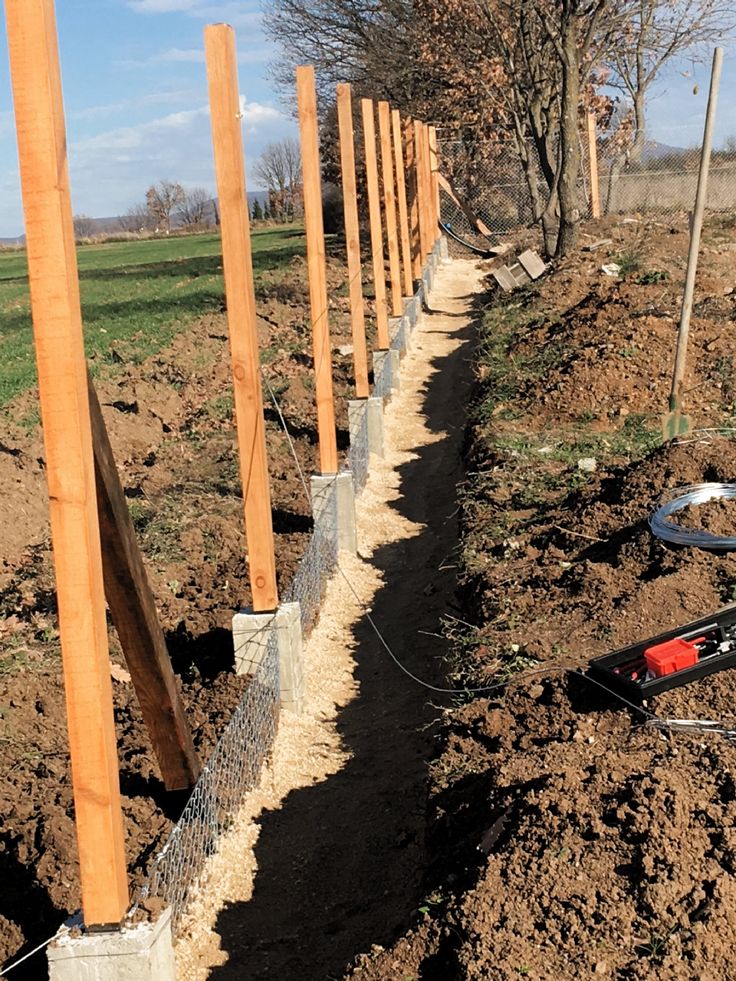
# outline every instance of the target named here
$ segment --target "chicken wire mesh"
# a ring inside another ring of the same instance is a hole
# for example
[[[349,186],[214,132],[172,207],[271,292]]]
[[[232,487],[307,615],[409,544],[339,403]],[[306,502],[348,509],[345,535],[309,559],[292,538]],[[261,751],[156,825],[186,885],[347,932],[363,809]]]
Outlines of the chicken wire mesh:
[[[350,403],[349,411],[350,446],[348,456],[349,468],[353,478],[355,493],[360,493],[363,489],[367,480],[369,467],[369,438],[368,405],[367,399]]]
[[[258,785],[263,765],[272,749],[278,726],[279,700],[279,670],[276,631],[265,629],[262,634],[261,659],[251,678],[240,702],[202,771],[184,811],[155,860],[140,898],[158,897],[172,908],[172,927],[175,933],[187,904],[203,872],[208,858],[215,853],[218,841],[231,824],[247,792]]]
[[[407,348],[407,332],[408,320],[406,316],[401,316],[392,326],[390,340],[390,348],[394,350],[403,351]]]
[[[316,622],[327,579],[337,565],[338,551],[337,506],[337,482],[333,480],[313,492],[312,503],[314,518],[314,530],[293,580],[284,597],[284,602],[299,602],[303,635],[307,636]]]
[[[392,367],[391,359],[381,352],[382,356],[374,361],[374,380],[373,395],[377,397],[386,398],[390,397],[393,388]]]

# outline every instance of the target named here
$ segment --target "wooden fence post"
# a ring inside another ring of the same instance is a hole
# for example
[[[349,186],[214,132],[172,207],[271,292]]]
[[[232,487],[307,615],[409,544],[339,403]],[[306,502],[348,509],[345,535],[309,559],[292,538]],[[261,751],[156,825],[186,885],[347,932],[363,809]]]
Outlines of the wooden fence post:
[[[56,579],[84,919],[87,926],[119,924],[129,905],[108,645],[88,393],[72,217],[56,28],[53,0],[6,0],[5,5],[25,220],[30,291],[44,437]]]
[[[297,97],[301,142],[305,221],[314,361],[320,472],[324,475],[338,473],[338,461],[332,375],[332,364],[328,317],[328,304],[326,280],[326,259],[323,224],[315,74],[313,66],[299,66],[296,70]]]
[[[337,104],[344,214],[347,256],[348,278],[353,346],[353,358],[356,392],[357,398],[367,398],[370,394],[362,280],[359,225],[351,89],[350,84],[338,84],[337,89]]]
[[[421,121],[415,120],[414,127],[417,168],[417,192],[419,212],[419,222],[421,249],[421,265],[423,266],[427,256],[431,249],[429,238],[429,216],[428,212],[429,190],[427,181],[425,126]]]
[[[419,191],[418,165],[416,148],[417,144],[415,133],[415,122],[410,119],[405,121],[404,134],[407,179],[408,183],[410,239],[412,258],[412,273],[415,281],[421,278],[421,245]]]
[[[391,114],[392,126],[393,145],[396,168],[397,194],[399,217],[399,227],[401,248],[404,295],[408,297],[412,295],[413,289],[412,260],[410,240],[409,220],[404,159],[401,118],[399,110],[394,109]]]
[[[439,173],[439,165],[437,139],[436,127],[428,126],[428,140],[431,180],[432,202],[432,243],[434,244],[439,236],[440,204]]]
[[[254,612],[274,611],[278,605],[271,500],[265,436],[250,235],[247,202],[234,29],[224,23],[205,26],[205,45],[214,154],[220,215],[224,276],[231,355],[235,410],[244,506],[249,575]]]
[[[596,118],[593,112],[587,113],[587,130],[589,155],[590,197],[591,215],[593,219],[598,219],[601,215],[598,159],[596,127]]]
[[[375,126],[373,104],[370,99],[362,99],[361,104],[369,213],[371,246],[376,308],[376,320],[378,349],[386,350],[390,347],[383,244],[378,173]]]
[[[386,220],[387,244],[389,259],[392,305],[393,316],[401,316],[403,310],[396,203],[394,171],[392,147],[390,105],[385,101],[379,101],[378,106],[379,128],[383,185],[384,212]]]

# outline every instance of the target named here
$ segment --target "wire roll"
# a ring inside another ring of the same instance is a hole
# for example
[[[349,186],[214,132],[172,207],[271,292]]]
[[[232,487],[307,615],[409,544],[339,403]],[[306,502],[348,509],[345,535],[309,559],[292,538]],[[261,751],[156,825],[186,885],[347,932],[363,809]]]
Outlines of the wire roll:
[[[649,522],[652,533],[657,537],[671,543],[712,550],[736,550],[736,534],[731,536],[715,534],[703,529],[688,528],[670,520],[671,516],[689,505],[699,505],[714,499],[724,499],[728,500],[736,498],[736,484],[711,482],[695,484],[673,489],[662,496],[660,506],[650,517]]]

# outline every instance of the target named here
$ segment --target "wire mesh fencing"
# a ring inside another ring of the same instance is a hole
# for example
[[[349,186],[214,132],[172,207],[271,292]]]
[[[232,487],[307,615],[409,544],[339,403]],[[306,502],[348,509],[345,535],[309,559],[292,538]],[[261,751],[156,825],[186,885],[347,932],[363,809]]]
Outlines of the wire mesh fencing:
[[[260,659],[238,706],[203,769],[184,811],[153,863],[148,882],[141,892],[141,898],[154,897],[161,899],[172,908],[172,927],[175,933],[192,892],[201,877],[208,859],[215,853],[219,839],[229,828],[247,793],[258,785],[263,765],[272,750],[278,726],[279,702],[279,669],[276,631],[263,630],[261,645],[256,639],[251,641],[255,649],[250,660]]]
[[[353,478],[356,496],[362,491],[366,483],[368,475],[370,450],[369,445],[369,436],[368,405],[367,399],[350,403],[349,408],[349,420],[350,444],[348,456],[349,468]]]
[[[407,329],[408,325],[406,316],[401,316],[396,323],[392,325],[390,340],[390,348],[394,350],[403,351],[407,348]]]
[[[393,389],[392,362],[390,358],[385,355],[374,361],[374,380],[373,395],[384,399],[390,397]]]
[[[337,497],[337,481],[324,478],[324,486],[312,490],[312,500],[314,519],[314,531],[293,580],[284,597],[284,602],[296,602],[300,604],[302,630],[305,637],[309,634],[317,619],[327,580],[337,565],[338,552]]]

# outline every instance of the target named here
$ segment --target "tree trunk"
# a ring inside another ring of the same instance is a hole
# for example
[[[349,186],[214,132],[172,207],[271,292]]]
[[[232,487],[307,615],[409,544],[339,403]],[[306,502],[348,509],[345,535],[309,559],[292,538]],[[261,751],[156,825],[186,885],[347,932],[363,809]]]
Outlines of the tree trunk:
[[[562,60],[562,88],[561,97],[559,197],[560,225],[555,255],[559,257],[567,255],[576,245],[580,218],[580,205],[578,183],[581,162],[580,155],[578,108],[580,96],[579,60],[576,42],[575,17],[569,15],[562,21],[562,41],[564,52]]]

